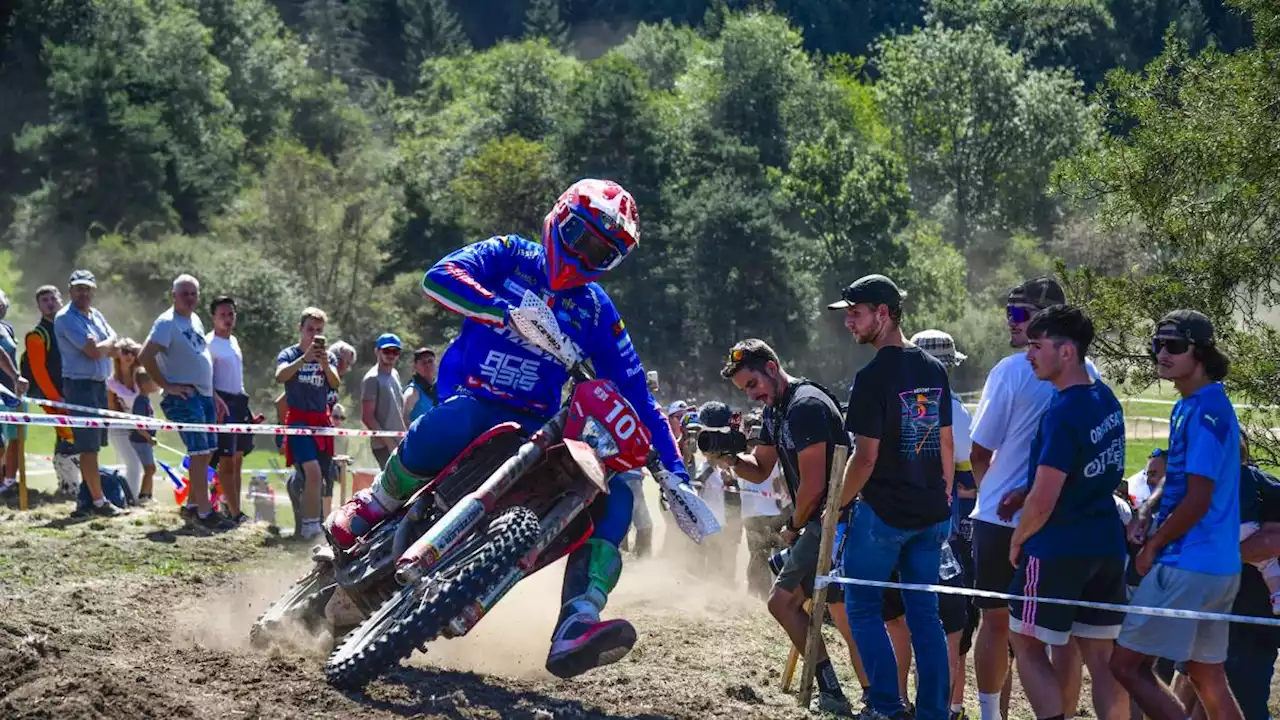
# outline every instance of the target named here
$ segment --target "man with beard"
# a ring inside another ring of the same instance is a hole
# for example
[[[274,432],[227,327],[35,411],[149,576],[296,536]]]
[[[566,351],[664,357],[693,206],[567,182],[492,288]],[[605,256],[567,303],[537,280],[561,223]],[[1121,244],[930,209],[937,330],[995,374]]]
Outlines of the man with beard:
[[[875,347],[876,357],[856,374],[851,390],[845,429],[854,436],[855,452],[846,467],[839,507],[848,509],[861,494],[848,522],[842,574],[848,578],[885,582],[896,568],[903,584],[937,584],[942,560],[942,546],[950,532],[950,495],[955,473],[951,394],[948,374],[941,362],[917,346],[907,344],[901,329],[903,294],[892,280],[882,275],[868,275],[845,287],[841,299],[827,308],[846,312],[845,324],[859,343]],[[899,690],[897,661],[882,617],[884,590],[876,586],[850,585],[844,589],[849,621],[870,681],[867,718],[894,720],[910,717]],[[919,676],[915,716],[923,720],[947,720],[950,686],[949,656],[936,593],[910,591],[901,594]]]
[[[721,469],[732,469],[737,478],[754,483],[767,482],[776,465],[781,465],[794,510],[779,534],[782,544],[791,548],[787,559],[776,579],[766,606],[788,634],[796,648],[805,649],[810,618],[804,607],[805,598],[812,594],[820,548],[822,516],[835,445],[849,446],[849,435],[844,430],[837,401],[827,390],[809,380],[791,376],[782,368],[776,352],[760,339],[747,339],[734,346],[720,375],[731,380],[753,402],[765,405],[759,444],[750,452],[732,456],[714,455],[708,458]],[[837,679],[824,643],[819,637],[815,672],[820,695],[814,700],[817,710],[851,717],[851,710]],[[828,601],[833,619],[849,645],[852,663],[865,689],[866,685],[858,654],[839,597]]]

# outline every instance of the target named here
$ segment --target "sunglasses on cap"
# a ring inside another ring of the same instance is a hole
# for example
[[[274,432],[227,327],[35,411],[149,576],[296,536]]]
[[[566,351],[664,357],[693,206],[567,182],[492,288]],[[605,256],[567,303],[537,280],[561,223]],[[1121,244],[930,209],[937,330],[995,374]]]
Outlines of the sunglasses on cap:
[[[612,241],[602,235],[581,217],[569,212],[559,225],[560,232],[564,247],[568,253],[574,256],[588,268],[594,271],[611,270],[622,261],[622,254]]]
[[[1022,305],[1008,305],[1006,311],[1008,320],[1016,324],[1020,324],[1029,321],[1033,316],[1039,312],[1040,308]]]
[[[1154,356],[1159,354],[1163,348],[1171,355],[1180,355],[1189,351],[1193,343],[1188,340],[1180,338],[1162,338],[1158,337],[1151,340],[1151,354]]]

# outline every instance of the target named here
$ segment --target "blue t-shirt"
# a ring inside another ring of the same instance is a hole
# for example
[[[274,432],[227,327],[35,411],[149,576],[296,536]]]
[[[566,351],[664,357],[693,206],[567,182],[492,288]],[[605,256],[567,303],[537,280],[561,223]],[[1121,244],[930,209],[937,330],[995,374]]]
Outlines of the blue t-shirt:
[[[317,362],[305,362],[295,376],[284,383],[286,404],[290,408],[306,412],[323,412],[329,407],[328,402],[330,389],[324,368]],[[290,364],[303,355],[299,345],[293,345],[280,351],[277,360],[277,366]],[[337,355],[330,350],[327,354],[330,366],[336,368],[338,364]]]
[[[1167,545],[1157,559],[1158,563],[1185,570],[1215,575],[1235,575],[1240,573],[1239,531],[1240,519],[1239,488],[1241,463],[1239,449],[1240,433],[1237,417],[1221,383],[1215,382],[1176,403],[1171,416],[1169,454],[1163,493],[1151,532],[1167,519],[1186,495],[1188,476],[1193,474],[1205,477],[1214,483],[1210,508],[1203,518],[1185,534]]]
[[[1029,487],[1034,487],[1036,470],[1041,464],[1066,473],[1061,493],[1045,525],[1025,542],[1025,553],[1039,558],[1124,556],[1126,549],[1124,531],[1113,496],[1114,489],[1124,480],[1125,431],[1122,407],[1107,384],[1096,381],[1088,385],[1079,385],[1057,392],[1041,419],[1032,446]]]

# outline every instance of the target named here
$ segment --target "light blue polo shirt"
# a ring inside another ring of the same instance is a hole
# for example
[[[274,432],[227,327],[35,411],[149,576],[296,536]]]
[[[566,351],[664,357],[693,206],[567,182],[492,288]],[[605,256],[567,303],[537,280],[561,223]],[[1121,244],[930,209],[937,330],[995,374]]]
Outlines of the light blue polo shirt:
[[[95,360],[84,354],[83,348],[91,338],[95,343],[114,337],[115,332],[97,309],[91,308],[88,314],[83,313],[69,302],[57,314],[54,322],[56,340],[62,360],[62,378],[106,381],[112,370],[111,360],[105,356]]]

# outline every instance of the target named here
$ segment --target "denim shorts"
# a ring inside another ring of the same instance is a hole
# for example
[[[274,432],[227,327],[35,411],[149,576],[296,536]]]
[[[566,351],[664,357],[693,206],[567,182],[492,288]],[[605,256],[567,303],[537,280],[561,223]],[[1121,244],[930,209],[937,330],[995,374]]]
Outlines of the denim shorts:
[[[175,395],[165,395],[161,402],[161,407],[170,422],[181,423],[213,424],[217,422],[214,402],[212,396],[201,395],[197,393],[185,398]],[[217,448],[217,439],[214,433],[199,431],[179,431],[189,455],[211,454]]]
[[[138,457],[140,462],[144,466],[155,466],[154,448],[150,443],[144,442],[130,441],[131,446]]]
[[[63,389],[65,402],[82,406],[103,409],[108,408],[108,398],[105,380],[64,378]],[[76,453],[97,453],[107,442],[107,430],[103,428],[72,428]],[[93,417],[91,413],[73,413],[72,414]]]

